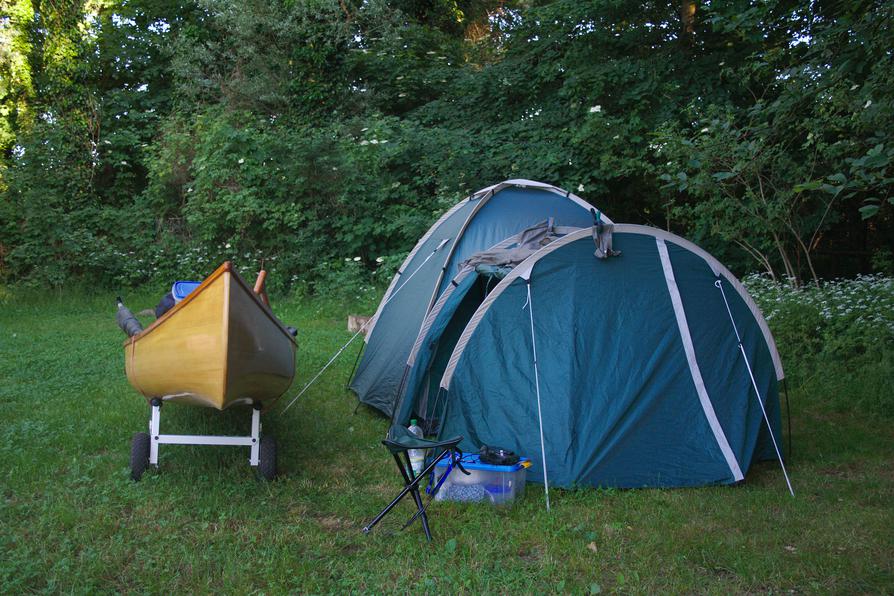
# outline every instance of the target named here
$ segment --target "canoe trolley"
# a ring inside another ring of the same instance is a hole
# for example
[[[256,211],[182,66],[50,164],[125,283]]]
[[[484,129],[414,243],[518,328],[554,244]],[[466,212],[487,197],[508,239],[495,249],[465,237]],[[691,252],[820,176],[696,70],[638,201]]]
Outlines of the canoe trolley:
[[[276,442],[272,436],[261,436],[261,404],[257,403],[252,406],[251,434],[247,436],[197,435],[184,435],[160,434],[160,424],[162,399],[151,399],[151,414],[149,422],[149,432],[136,433],[132,440],[130,462],[132,480],[139,481],[149,465],[158,466],[159,447],[163,444],[178,445],[208,445],[250,447],[249,465],[257,469],[261,476],[269,481],[276,478]]]

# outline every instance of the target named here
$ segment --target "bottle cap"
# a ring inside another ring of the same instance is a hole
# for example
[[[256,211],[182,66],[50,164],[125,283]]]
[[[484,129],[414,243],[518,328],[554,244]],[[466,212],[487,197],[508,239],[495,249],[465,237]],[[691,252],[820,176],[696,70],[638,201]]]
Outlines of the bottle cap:
[[[411,419],[411,426],[413,426],[417,425],[417,419],[413,418],[415,419]]]

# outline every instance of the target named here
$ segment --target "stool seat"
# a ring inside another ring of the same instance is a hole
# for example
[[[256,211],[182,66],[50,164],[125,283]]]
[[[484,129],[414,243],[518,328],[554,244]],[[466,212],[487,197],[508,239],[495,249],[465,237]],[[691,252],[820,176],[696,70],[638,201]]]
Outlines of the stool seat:
[[[393,425],[389,430],[387,436],[381,443],[393,454],[404,452],[413,449],[423,449],[454,448],[462,441],[463,437],[459,436],[450,439],[439,441],[434,441],[418,437],[410,432],[407,428],[399,425]]]

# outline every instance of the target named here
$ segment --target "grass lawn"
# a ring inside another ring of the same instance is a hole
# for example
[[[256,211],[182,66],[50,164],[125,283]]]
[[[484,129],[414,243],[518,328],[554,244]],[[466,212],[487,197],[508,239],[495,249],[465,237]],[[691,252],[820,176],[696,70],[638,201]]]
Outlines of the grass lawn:
[[[472,505],[436,503],[429,509],[436,541],[428,545],[418,525],[395,535],[399,521],[411,514],[409,503],[367,537],[359,530],[401,487],[391,460],[379,443],[388,421],[357,403],[344,386],[357,351],[349,350],[298,403],[283,415],[281,402],[264,420],[264,430],[279,440],[281,478],[271,484],[256,479],[243,448],[164,446],[158,472],[150,471],[139,484],[129,480],[128,458],[131,435],[146,428],[149,408],[124,378],[122,334],[114,324],[114,295],[86,298],[71,293],[40,298],[6,293],[0,303],[0,592],[306,592],[387,591],[536,593],[541,592],[736,592],[881,593],[894,591],[894,435],[890,420],[823,407],[829,397],[792,390],[794,455],[788,468],[798,497],[790,498],[777,463],[755,465],[742,486],[671,490],[551,490],[552,512],[545,512],[542,485],[529,484],[525,498],[507,511]],[[300,301],[274,304],[283,320],[299,328],[299,388],[347,338],[346,314],[369,309]],[[248,409],[224,412],[170,405],[163,408],[162,432],[248,433]],[[155,304],[155,296],[144,294],[127,300],[135,311]]]

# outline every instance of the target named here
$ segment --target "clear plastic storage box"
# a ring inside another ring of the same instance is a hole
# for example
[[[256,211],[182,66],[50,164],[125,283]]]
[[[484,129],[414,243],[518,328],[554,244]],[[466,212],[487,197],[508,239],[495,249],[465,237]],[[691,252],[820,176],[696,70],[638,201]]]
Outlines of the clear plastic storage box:
[[[435,496],[436,501],[489,502],[497,505],[510,504],[524,494],[527,467],[531,465],[528,458],[522,458],[514,465],[494,465],[482,463],[478,454],[465,454],[461,461],[463,466],[471,475],[466,475],[454,466]],[[435,487],[447,471],[450,464],[449,459],[443,459],[436,465],[434,483]]]

